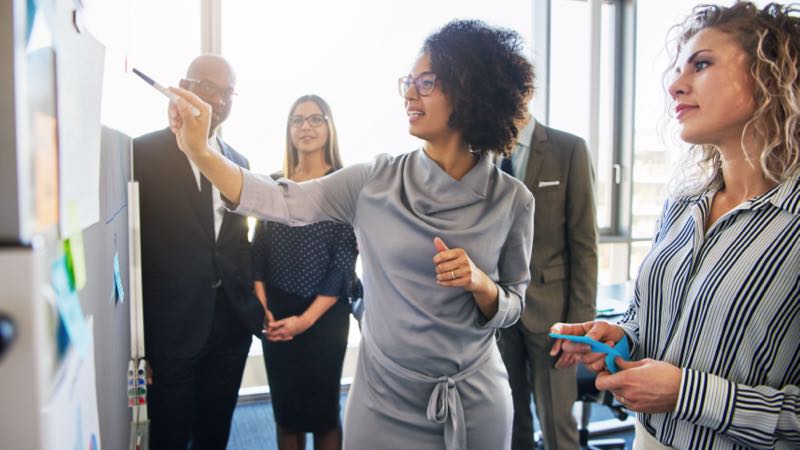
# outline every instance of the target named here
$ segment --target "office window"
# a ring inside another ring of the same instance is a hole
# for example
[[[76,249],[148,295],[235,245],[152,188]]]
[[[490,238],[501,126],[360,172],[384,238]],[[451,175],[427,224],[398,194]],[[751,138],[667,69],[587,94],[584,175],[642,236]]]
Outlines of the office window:
[[[167,126],[167,99],[130,72],[132,67],[136,67],[165,86],[176,86],[192,59],[201,53],[200,9],[197,0],[172,0],[168,2],[152,0],[85,0],[86,28],[105,45],[106,49],[101,120],[106,125],[120,130],[134,137]]]
[[[651,239],[655,229],[655,224],[667,194],[667,185],[677,162],[687,147],[680,142],[668,117],[667,110],[669,103],[663,80],[663,74],[669,63],[667,51],[667,32],[671,26],[683,19],[698,2],[691,0],[650,3],[637,8],[636,78],[633,168],[633,186],[631,235],[635,239]],[[640,259],[632,256],[636,253],[632,248],[631,273],[636,273]]]
[[[612,233],[613,217],[615,210],[613,165],[616,159],[614,146],[615,120],[615,84],[618,53],[614,47],[617,28],[614,3],[604,2],[599,3],[599,16],[592,15],[593,2],[560,0],[550,2],[551,20],[549,50],[549,99],[548,125],[572,133],[587,140],[595,169],[597,218],[598,226],[604,234]],[[591,69],[593,57],[599,61],[597,72]],[[599,42],[594,42],[593,29],[598,29]]]
[[[598,285],[602,286],[623,283],[629,279],[628,263],[629,259],[629,250],[630,244],[626,241],[621,242],[601,242],[598,247]]]
[[[246,154],[257,171],[271,172],[281,167],[285,142],[285,127],[288,109],[296,98],[307,93],[320,94],[331,106],[338,127],[340,147],[345,164],[371,160],[374,155],[382,153],[399,154],[418,148],[421,142],[409,135],[403,101],[397,92],[396,83],[398,77],[409,72],[427,34],[454,18],[479,18],[489,23],[518,30],[530,49],[532,5],[528,2],[505,0],[487,3],[481,0],[459,1],[438,1],[410,0],[388,6],[382,2],[309,0],[302,2],[222,2],[221,37],[222,54],[231,61],[238,75],[237,97],[229,120],[224,127],[225,137],[238,149]]]

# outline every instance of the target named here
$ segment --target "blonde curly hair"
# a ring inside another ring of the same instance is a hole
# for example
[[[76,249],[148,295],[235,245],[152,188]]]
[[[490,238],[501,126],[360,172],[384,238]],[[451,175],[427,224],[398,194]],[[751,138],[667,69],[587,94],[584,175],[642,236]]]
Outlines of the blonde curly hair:
[[[749,56],[751,73],[755,87],[753,94],[756,106],[755,114],[746,124],[742,133],[742,143],[746,134],[752,132],[756,142],[762,143],[758,164],[767,179],[780,183],[797,173],[800,168],[800,3],[786,4],[770,3],[760,9],[750,1],[739,1],[729,7],[713,5],[697,5],[684,21],[669,30],[675,44],[670,65],[664,74],[665,86],[674,72],[681,50],[691,38],[704,29],[711,28],[733,35]],[[688,154],[679,172],[684,178],[674,190],[677,195],[698,194],[713,186],[722,186],[721,157],[717,148],[711,145],[694,145]]]

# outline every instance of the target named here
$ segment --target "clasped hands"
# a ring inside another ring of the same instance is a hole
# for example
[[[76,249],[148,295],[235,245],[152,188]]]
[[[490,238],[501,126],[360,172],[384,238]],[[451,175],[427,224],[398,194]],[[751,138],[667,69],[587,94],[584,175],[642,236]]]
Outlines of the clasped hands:
[[[270,342],[277,342],[290,341],[296,336],[306,331],[311,325],[301,316],[293,315],[279,320],[275,320],[270,310],[266,308],[265,313],[264,327],[261,332]]]
[[[667,413],[675,410],[681,383],[681,369],[671,364],[647,358],[637,361],[627,361],[617,357],[615,362],[620,371],[615,374],[609,373],[604,362],[605,355],[601,353],[592,353],[589,345],[557,339],[550,351],[551,356],[557,357],[556,368],[565,368],[581,362],[589,369],[597,373],[596,386],[601,391],[606,390],[611,392],[619,402],[631,411],[650,413]],[[610,346],[627,337],[620,326],[601,321],[592,321],[576,324],[555,323],[551,328],[552,333],[575,335],[585,335]]]

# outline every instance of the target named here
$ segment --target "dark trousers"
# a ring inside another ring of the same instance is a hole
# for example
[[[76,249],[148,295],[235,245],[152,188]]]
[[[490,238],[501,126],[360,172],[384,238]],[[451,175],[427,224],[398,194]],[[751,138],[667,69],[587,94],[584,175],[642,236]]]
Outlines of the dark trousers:
[[[535,449],[532,411],[530,410],[531,393],[533,393],[537,416],[540,422],[546,450],[567,450],[579,448],[579,438],[577,424],[572,414],[572,407],[577,398],[577,372],[575,367],[564,369],[555,369],[555,359],[548,354],[553,341],[545,334],[531,333],[519,322],[513,326],[500,330],[498,346],[508,372],[514,408],[512,439],[512,450],[531,450]]]
[[[207,342],[201,353],[194,357],[182,359],[149,359],[153,374],[153,383],[148,390],[148,413],[150,420],[150,450],[183,450],[189,448],[193,450],[222,450],[226,448],[234,409],[236,405],[244,367],[251,341],[251,336],[243,325],[234,315],[227,303],[222,289],[218,289],[213,327]]]

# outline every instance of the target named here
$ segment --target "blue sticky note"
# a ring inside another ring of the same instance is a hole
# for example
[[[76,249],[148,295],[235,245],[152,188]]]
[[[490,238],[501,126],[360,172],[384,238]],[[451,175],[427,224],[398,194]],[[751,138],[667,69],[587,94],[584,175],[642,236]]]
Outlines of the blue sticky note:
[[[611,374],[618,372],[614,359],[618,356],[627,361],[629,360],[629,348],[627,338],[624,338],[617,343],[615,347],[612,347],[587,336],[568,335],[553,333],[549,333],[549,336],[555,339],[563,339],[582,344],[586,344],[590,346],[592,352],[606,354],[605,360],[606,366]]]
[[[70,340],[76,348],[82,360],[86,355],[88,350],[89,340],[89,331],[84,318],[77,293],[70,286],[67,268],[66,259],[62,256],[54,262],[51,268],[51,282],[56,293],[56,304],[58,312]]]
[[[73,292],[74,290],[74,286],[70,280],[66,257],[62,256],[53,263],[51,269],[51,284],[57,294]]]
[[[115,253],[113,262],[114,268],[114,278],[116,290],[116,298],[119,303],[124,302],[124,291],[119,265],[119,260],[118,253]]]
[[[59,314],[58,319],[58,326],[56,334],[56,345],[57,353],[60,360],[65,354],[69,346],[70,339],[65,326],[64,321]]]

